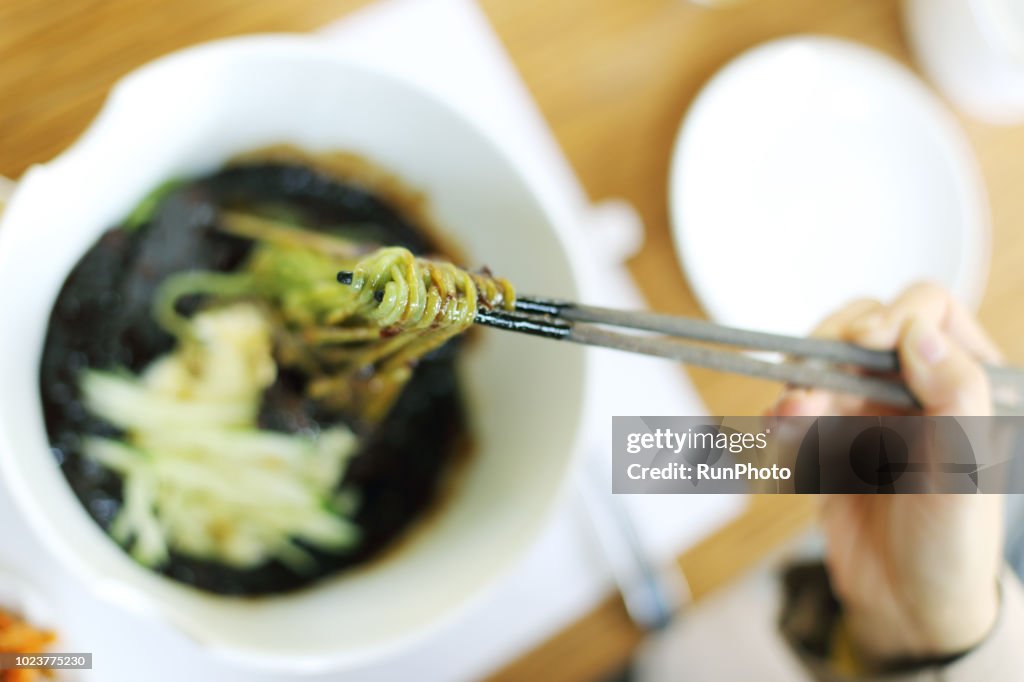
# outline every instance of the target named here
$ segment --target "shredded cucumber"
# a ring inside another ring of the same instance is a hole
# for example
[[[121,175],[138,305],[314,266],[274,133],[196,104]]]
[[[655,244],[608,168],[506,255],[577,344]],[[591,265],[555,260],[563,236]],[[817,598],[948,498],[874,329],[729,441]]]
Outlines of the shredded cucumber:
[[[170,550],[240,568],[252,568],[275,558],[297,570],[309,570],[313,558],[298,542],[327,551],[343,551],[359,543],[358,528],[350,521],[353,506],[342,509],[333,503],[337,487],[358,444],[348,428],[336,427],[301,435],[262,431],[255,424],[261,393],[274,381],[275,371],[271,354],[270,327],[256,306],[237,303],[231,307],[204,312],[191,319],[188,340],[137,377],[125,373],[88,371],[81,380],[87,409],[126,432],[122,440],[91,437],[84,441],[83,453],[124,478],[124,505],[108,529],[112,538],[128,548],[139,563],[154,567],[167,561]]]
[[[145,431],[210,425],[215,426],[244,425],[251,422],[258,404],[223,403],[211,400],[186,399],[156,394],[140,383],[124,379],[112,373],[92,371],[85,373],[82,382],[83,395],[91,411],[122,429]]]

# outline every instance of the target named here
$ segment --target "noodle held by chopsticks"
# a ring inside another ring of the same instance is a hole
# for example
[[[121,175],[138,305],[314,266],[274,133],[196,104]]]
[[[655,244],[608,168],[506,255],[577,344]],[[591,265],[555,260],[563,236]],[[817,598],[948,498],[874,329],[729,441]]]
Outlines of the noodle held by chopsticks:
[[[515,292],[510,282],[486,272],[472,273],[447,262],[418,257],[402,247],[386,247],[371,251],[332,236],[329,248],[320,248],[325,238],[312,239],[305,230],[275,228],[259,240],[245,267],[234,273],[186,272],[165,280],[155,300],[154,316],[169,331],[179,336],[189,326],[176,309],[181,297],[200,294],[207,298],[207,305],[252,298],[269,307],[272,318],[278,320],[278,359],[281,364],[301,368],[309,377],[307,393],[312,398],[349,411],[372,424],[384,416],[410,377],[417,360],[472,326],[478,308],[514,310]]]

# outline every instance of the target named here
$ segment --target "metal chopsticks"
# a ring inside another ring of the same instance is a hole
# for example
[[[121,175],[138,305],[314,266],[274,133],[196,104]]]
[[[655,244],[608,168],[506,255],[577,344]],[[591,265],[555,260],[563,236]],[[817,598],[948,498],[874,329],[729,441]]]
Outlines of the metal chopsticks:
[[[731,328],[700,320],[645,312],[616,310],[556,300],[526,297],[517,299],[515,311],[477,311],[476,323],[520,333],[661,357],[701,367],[784,382],[798,386],[823,388],[862,396],[872,401],[898,407],[913,408],[918,402],[900,379],[877,375],[896,373],[900,367],[897,352],[868,349],[840,341],[795,337]],[[993,398],[999,413],[1024,413],[1024,371],[1013,368],[985,366],[993,388]],[[690,343],[703,342],[751,350],[777,352],[802,362],[775,363],[741,353]],[[615,331],[606,327],[656,333],[660,336]]]

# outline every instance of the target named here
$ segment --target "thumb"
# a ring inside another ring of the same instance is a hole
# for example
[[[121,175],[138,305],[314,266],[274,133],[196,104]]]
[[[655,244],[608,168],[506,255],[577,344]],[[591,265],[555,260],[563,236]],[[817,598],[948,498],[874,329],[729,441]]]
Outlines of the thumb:
[[[900,340],[899,351],[903,378],[922,405],[924,413],[928,415],[972,416],[992,414],[991,391],[988,379],[980,363],[956,343],[935,324],[920,318],[912,321]]]

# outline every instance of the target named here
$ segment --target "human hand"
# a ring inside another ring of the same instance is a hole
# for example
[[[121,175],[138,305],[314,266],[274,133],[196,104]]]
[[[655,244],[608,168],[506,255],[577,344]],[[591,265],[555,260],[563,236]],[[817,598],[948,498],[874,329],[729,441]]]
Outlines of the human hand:
[[[834,592],[842,603],[847,624],[861,655],[875,662],[943,657],[967,651],[982,641],[997,621],[999,600],[997,583],[1002,561],[1002,497],[997,495],[917,495],[833,495],[824,499],[821,516],[827,543],[826,562]],[[990,386],[980,362],[999,362],[1000,354],[970,314],[944,290],[933,285],[917,285],[907,290],[889,306],[870,300],[854,302],[824,321],[816,335],[899,352],[902,376],[922,405],[924,415],[991,415]],[[891,408],[820,390],[797,389],[784,392],[773,411],[777,415],[893,415]]]

